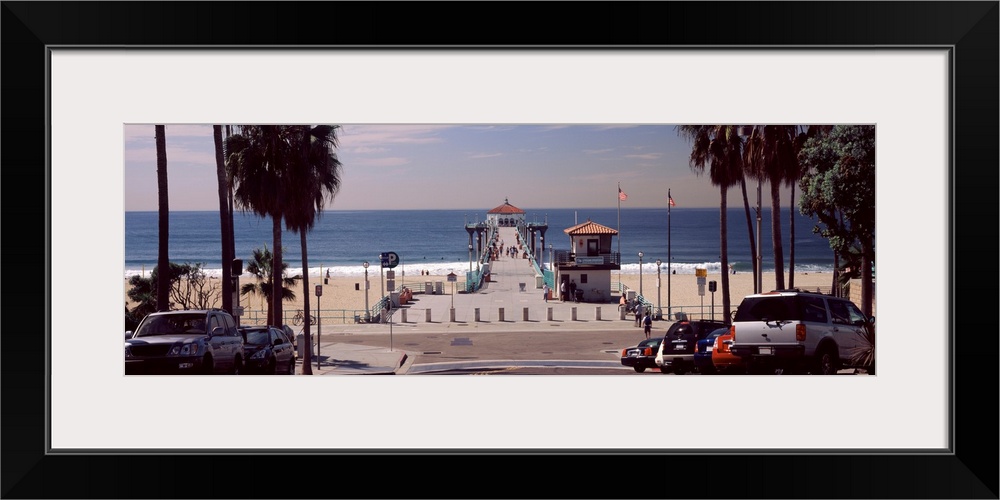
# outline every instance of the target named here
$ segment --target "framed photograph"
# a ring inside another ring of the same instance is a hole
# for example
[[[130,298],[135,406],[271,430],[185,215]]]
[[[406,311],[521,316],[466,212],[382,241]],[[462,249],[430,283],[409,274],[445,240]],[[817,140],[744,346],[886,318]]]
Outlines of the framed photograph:
[[[605,478],[550,490],[573,496],[621,497],[620,483],[646,464],[651,472],[726,478],[665,493],[655,480],[648,495],[693,497],[998,498],[996,437],[997,409],[974,404],[997,395],[997,356],[976,350],[956,332],[997,331],[972,309],[995,303],[997,286],[977,268],[994,255],[981,249],[996,226],[998,151],[998,2],[573,3],[580,29],[512,3],[477,21],[473,30],[438,21],[457,4],[287,3],[230,3],[145,3],[3,2],[5,161],[8,183],[8,229],[19,229],[5,246],[8,274],[8,336],[3,355],[3,497],[268,497],[245,474],[255,463],[288,469],[294,496],[344,496],[328,484],[302,478],[299,467],[336,456],[330,472],[384,485],[375,497],[413,497],[415,485],[448,480],[405,464],[426,458],[467,474],[477,472],[471,456],[523,460],[586,457]],[[877,137],[879,375],[830,379],[734,377],[702,396],[700,383],[664,384],[664,377],[434,377],[345,377],[332,384],[317,376],[285,390],[280,405],[247,380],[187,378],[122,379],[120,362],[124,133],[126,124],[270,123],[383,124],[596,124],[799,123],[875,124]],[[678,424],[718,429],[703,440],[635,445],[645,435],[666,435]],[[532,467],[515,483],[497,485],[488,496],[527,497],[526,485],[551,482],[551,472]],[[156,487],[141,473],[152,468],[212,471]],[[621,403],[635,391],[661,391],[664,400],[645,412]],[[754,419],[753,432],[732,432],[737,419]],[[244,474],[242,481],[222,482],[223,474]]]

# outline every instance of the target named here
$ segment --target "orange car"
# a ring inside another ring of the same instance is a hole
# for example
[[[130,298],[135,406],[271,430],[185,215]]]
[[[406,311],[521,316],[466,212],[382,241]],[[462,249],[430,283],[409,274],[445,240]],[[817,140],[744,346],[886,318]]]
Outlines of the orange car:
[[[731,326],[730,331],[717,337],[712,353],[712,363],[717,371],[721,373],[745,371],[745,361],[741,357],[734,355],[729,351],[734,337],[734,330]]]

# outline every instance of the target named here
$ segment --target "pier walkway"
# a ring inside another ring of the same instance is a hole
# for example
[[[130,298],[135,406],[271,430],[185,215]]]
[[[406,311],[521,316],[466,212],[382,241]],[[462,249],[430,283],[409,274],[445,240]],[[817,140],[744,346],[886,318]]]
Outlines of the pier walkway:
[[[608,303],[580,303],[558,300],[558,292],[552,294],[556,299],[546,301],[530,259],[511,257],[501,251],[500,257],[490,263],[490,279],[476,292],[466,293],[459,282],[443,282],[443,294],[420,293],[419,286],[408,304],[392,310],[390,323],[373,323],[324,325],[320,339],[321,354],[337,359],[363,361],[354,365],[367,367],[365,373],[382,373],[394,371],[405,358],[405,352],[361,346],[345,343],[345,338],[353,334],[367,334],[406,335],[410,333],[447,333],[457,334],[497,332],[557,332],[565,334],[586,330],[620,330],[634,333],[634,318],[629,314],[623,321],[618,306],[619,294],[610,294]],[[507,245],[516,241],[515,228],[504,227],[499,229],[499,236]],[[320,373],[351,373],[349,367],[324,366]]]
[[[625,328],[634,325],[630,315],[625,322],[620,319],[617,294],[611,295],[608,303],[577,303],[573,301],[545,300],[535,269],[530,259],[511,257],[502,252],[500,257],[490,263],[490,279],[477,292],[465,293],[460,283],[443,283],[443,294],[415,293],[409,303],[393,310],[392,321],[396,326],[424,331],[442,331],[474,328],[483,330],[528,331],[558,326],[565,330],[565,324],[570,323],[576,328]],[[364,333],[377,329],[385,329],[387,324],[341,324],[331,327],[339,331]],[[515,240],[515,229],[499,228],[500,236],[508,245]],[[454,306],[454,322],[450,315]]]

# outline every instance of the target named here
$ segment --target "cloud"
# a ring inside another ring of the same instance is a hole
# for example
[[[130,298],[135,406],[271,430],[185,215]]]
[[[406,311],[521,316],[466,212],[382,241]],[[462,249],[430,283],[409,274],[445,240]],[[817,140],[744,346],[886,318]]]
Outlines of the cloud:
[[[607,149],[587,150],[583,150],[583,153],[589,155],[601,154],[608,153],[612,152],[614,150],[611,148],[605,148]]]
[[[338,137],[341,148],[351,150],[368,147],[373,148],[395,144],[428,144],[444,142],[438,134],[443,131],[455,127],[451,126],[423,125],[343,125]]]
[[[479,153],[475,154],[472,154],[467,157],[470,159],[479,159],[496,157],[503,156],[503,153]]]
[[[656,160],[662,157],[664,155],[661,153],[649,153],[645,154],[637,154],[625,155],[625,157],[631,159],[652,160]]]
[[[392,167],[404,165],[411,163],[411,159],[400,157],[381,157],[379,158],[363,158],[353,159],[351,162],[351,166],[383,167]]]

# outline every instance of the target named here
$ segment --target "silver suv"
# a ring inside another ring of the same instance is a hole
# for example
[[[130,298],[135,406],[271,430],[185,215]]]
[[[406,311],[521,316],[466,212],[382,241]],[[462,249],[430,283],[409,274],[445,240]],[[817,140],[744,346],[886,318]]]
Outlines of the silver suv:
[[[238,331],[233,317],[226,311],[219,309],[186,310],[151,313],[142,320],[134,332],[126,332],[125,349],[125,374],[240,374],[244,364],[244,350],[243,339]]]
[[[737,309],[733,323],[734,338],[730,351],[747,362],[748,372],[759,373],[773,369],[785,372],[806,372],[816,374],[835,374],[841,367],[850,366],[857,353],[870,348],[869,342],[872,322],[857,306],[847,299],[796,290],[779,290],[745,297]]]

